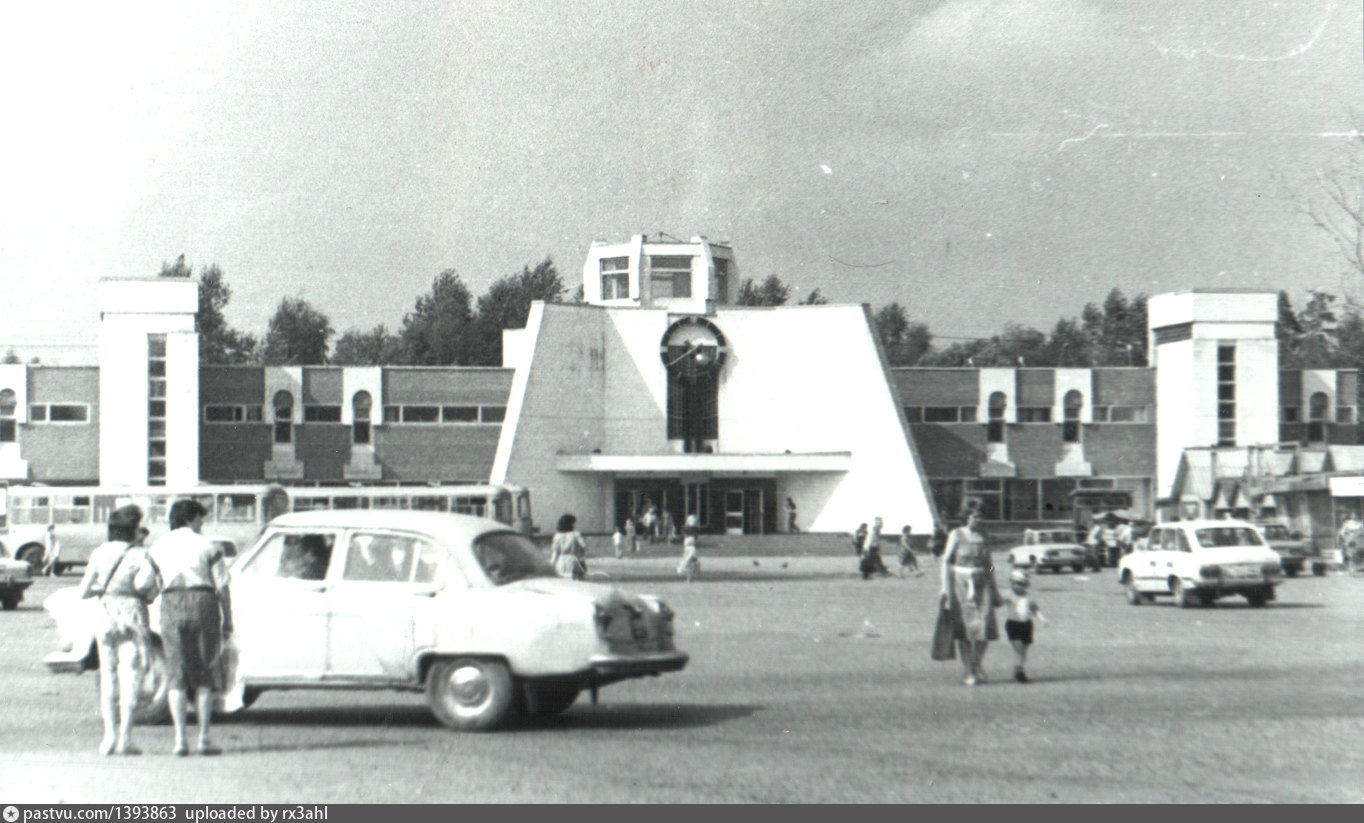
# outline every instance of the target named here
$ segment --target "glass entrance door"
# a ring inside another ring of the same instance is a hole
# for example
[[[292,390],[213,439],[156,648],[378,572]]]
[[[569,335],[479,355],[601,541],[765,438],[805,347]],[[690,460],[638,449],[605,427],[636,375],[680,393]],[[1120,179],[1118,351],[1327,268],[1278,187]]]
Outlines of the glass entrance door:
[[[726,489],[724,497],[725,504],[724,517],[724,529],[726,534],[743,534],[745,530],[745,490],[739,489]]]

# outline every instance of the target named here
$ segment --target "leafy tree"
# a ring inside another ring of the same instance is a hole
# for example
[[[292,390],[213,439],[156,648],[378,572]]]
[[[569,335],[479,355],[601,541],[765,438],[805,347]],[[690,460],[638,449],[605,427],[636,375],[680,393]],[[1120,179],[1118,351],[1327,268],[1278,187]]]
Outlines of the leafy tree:
[[[1091,362],[1093,366],[1147,366],[1147,311],[1145,295],[1139,295],[1129,302],[1119,289],[1114,288],[1105,299],[1102,308],[1090,302],[1085,306],[1081,315],[1082,329],[1091,339]]]
[[[301,297],[283,299],[269,323],[264,346],[264,362],[268,365],[320,365],[328,362],[329,338],[335,333],[328,318],[314,308]]]
[[[404,360],[411,365],[444,365],[467,364],[473,323],[472,298],[471,294],[454,269],[445,269],[433,281],[431,293],[417,297],[413,311],[405,315],[399,334]]]
[[[1350,153],[1328,170],[1319,172],[1317,190],[1302,201],[1308,218],[1333,241],[1348,266],[1343,282],[1354,281],[1364,275],[1364,137],[1356,137],[1350,146]],[[1364,309],[1359,299],[1346,287],[1346,306],[1356,309]]]
[[[1092,367],[1094,360],[1092,339],[1075,319],[1062,319],[1057,322],[1045,346],[1046,351],[1045,358],[1050,364],[1060,367]]]
[[[367,332],[352,329],[345,332],[337,341],[330,359],[331,364],[340,365],[373,366],[400,364],[404,361],[401,341],[398,335],[389,333],[382,323]]]
[[[23,362],[17,354],[13,348],[10,348],[0,362],[4,364],[17,364]]]
[[[223,310],[230,300],[232,292],[224,279],[220,268],[215,263],[201,274],[199,280],[198,311],[196,315],[196,329],[200,337],[200,359],[202,363],[225,364],[239,364],[253,362],[257,356],[258,342],[254,336],[236,331],[228,325],[223,315]],[[183,254],[177,261],[177,267],[183,267]],[[167,275],[164,266],[162,276],[188,276],[184,275]]]
[[[875,327],[891,366],[913,366],[932,348],[932,334],[925,324],[911,323],[904,308],[897,302],[893,302],[876,312],[873,317]]]
[[[532,301],[561,302],[566,287],[551,258],[547,257],[533,269],[525,265],[521,273],[502,278],[491,285],[487,294],[478,298],[475,328],[471,341],[471,362],[480,365],[502,365],[502,330],[525,328]]]
[[[752,278],[745,279],[741,284],[734,304],[742,306],[780,306],[786,304],[790,296],[790,287],[784,284],[776,274],[771,274],[758,285]]]
[[[798,302],[798,305],[824,305],[828,304],[828,300],[822,294],[819,288],[815,288],[806,298]]]
[[[187,265],[185,261],[185,256],[182,252],[173,264],[163,261],[162,267],[159,273],[159,277],[176,278],[183,278],[187,279],[192,277],[192,268]]]

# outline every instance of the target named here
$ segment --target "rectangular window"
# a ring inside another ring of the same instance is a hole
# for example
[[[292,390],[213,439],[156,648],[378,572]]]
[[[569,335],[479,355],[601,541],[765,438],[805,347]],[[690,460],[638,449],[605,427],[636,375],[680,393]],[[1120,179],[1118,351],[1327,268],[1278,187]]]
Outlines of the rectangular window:
[[[160,378],[165,377],[166,371],[166,364],[164,360],[151,360],[148,365],[149,369],[149,377],[156,378]]]
[[[30,408],[29,418],[30,422],[46,422],[47,418],[47,405],[31,405]]]
[[[384,423],[396,423],[401,421],[401,407],[394,405],[384,406]]]
[[[961,407],[960,412],[960,420],[964,423],[974,423],[977,419],[977,407]]]
[[[1218,432],[1218,446],[1235,446],[1235,420],[1230,421],[1220,421]]]
[[[204,420],[208,423],[227,423],[236,422],[235,413],[238,407],[209,405],[204,407]]]
[[[149,442],[149,455],[154,458],[162,458],[166,457],[166,444],[164,440],[154,440]]]
[[[81,404],[36,404],[30,406],[30,422],[69,423],[83,423],[89,421],[89,406]]]
[[[715,274],[715,289],[711,297],[717,305],[727,305],[729,301],[729,290],[730,260],[714,258]]]
[[[957,407],[925,407],[923,410],[923,418],[924,422],[933,423],[941,423],[958,422],[959,416]]]
[[[371,423],[367,420],[361,420],[357,419],[353,424],[353,443],[358,444],[369,444],[371,441]]]
[[[166,402],[163,400],[151,400],[149,403],[149,416],[156,418],[164,418],[166,415]]]
[[[1235,365],[1218,365],[1218,378],[1219,382],[1234,382],[1235,378]]]
[[[1047,423],[1051,422],[1051,407],[1018,407],[1017,412],[1017,421],[1021,423]]]
[[[1236,349],[1235,345],[1219,345],[1218,350],[1218,360],[1219,364],[1235,364],[1235,353]]]
[[[1222,401],[1235,401],[1235,383],[1221,383],[1218,387],[1218,399]]]
[[[1106,408],[1106,421],[1117,423],[1148,423],[1149,407],[1143,406],[1114,406]]]
[[[1235,403],[1218,403],[1218,416],[1220,420],[1235,420]]]
[[[1284,406],[1281,411],[1281,422],[1286,423],[1294,423],[1299,422],[1299,407],[1293,406]]]
[[[442,418],[444,423],[474,423],[478,422],[479,410],[478,406],[444,406],[442,409]]]
[[[924,422],[923,407],[903,407],[907,422],[912,423],[920,423]]]
[[[402,406],[402,423],[437,423],[440,419],[440,406]]]
[[[650,273],[654,286],[654,297],[691,297],[691,270],[693,257],[688,256],[650,256]]]
[[[601,258],[600,265],[603,299],[625,299],[629,297],[629,286],[628,257]]]
[[[339,423],[341,420],[341,407],[328,405],[308,405],[304,407],[304,422],[316,422]]]
[[[16,421],[12,419],[0,419],[0,442],[17,442],[17,430]]]
[[[275,423],[273,435],[274,443],[279,444],[287,444],[292,442],[292,422],[286,419]]]
[[[481,422],[486,423],[501,423],[505,421],[506,406],[483,406],[481,409]]]

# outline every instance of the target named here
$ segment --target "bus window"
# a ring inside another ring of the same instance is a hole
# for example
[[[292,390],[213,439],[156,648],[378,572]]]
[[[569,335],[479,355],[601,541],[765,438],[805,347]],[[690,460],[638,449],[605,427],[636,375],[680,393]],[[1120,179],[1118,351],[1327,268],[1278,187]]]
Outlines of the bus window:
[[[252,522],[256,520],[256,496],[252,494],[218,494],[217,499],[217,518],[219,522]]]
[[[476,516],[483,516],[484,502],[482,498],[462,496],[451,498],[451,510],[456,513],[466,514]]]
[[[295,493],[293,500],[293,511],[298,512],[320,510],[328,509],[330,501],[328,497],[324,496],[303,496]]]
[[[208,523],[216,520],[214,495],[210,494],[192,494],[187,496],[201,505],[206,512],[205,519]]]
[[[367,508],[367,501],[365,498],[352,496],[339,496],[332,499],[332,509],[362,509]]]
[[[445,512],[450,510],[450,501],[448,497],[426,496],[413,496],[411,500],[411,506],[413,510],[438,511]]]
[[[90,505],[91,498],[87,496],[62,496],[52,498],[51,521],[56,524],[76,524],[89,523],[91,518]]]
[[[404,510],[408,508],[406,498],[398,497],[374,497],[371,501],[371,507],[374,509],[399,510]]]
[[[51,508],[49,497],[38,497],[24,498],[11,499],[11,520],[14,525],[45,525],[50,522]]]

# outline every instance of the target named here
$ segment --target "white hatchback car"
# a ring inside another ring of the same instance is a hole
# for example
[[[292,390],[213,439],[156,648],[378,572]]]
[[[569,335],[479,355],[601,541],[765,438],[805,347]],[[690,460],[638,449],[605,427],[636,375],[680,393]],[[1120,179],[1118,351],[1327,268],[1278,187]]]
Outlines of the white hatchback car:
[[[283,515],[272,520],[256,544],[232,563],[236,700],[229,699],[220,709],[250,705],[262,691],[274,689],[339,688],[425,691],[434,714],[452,728],[478,730],[499,726],[513,710],[553,714],[567,709],[584,689],[593,691],[613,682],[683,669],[690,658],[673,645],[673,612],[656,597],[625,594],[612,585],[560,579],[534,543],[499,522],[463,515],[409,511],[324,510]],[[47,656],[51,669],[73,671],[72,659],[87,656],[78,634],[71,650]],[[74,639],[54,604],[48,603],[69,643]],[[147,683],[148,700],[159,700],[164,689]]]
[[[1261,607],[1275,598],[1275,587],[1282,582],[1283,575],[1278,554],[1268,546],[1257,528],[1251,523],[1235,520],[1192,520],[1157,524],[1144,542],[1139,542],[1134,551],[1122,558],[1119,564],[1119,579],[1125,589],[1128,602],[1135,605],[1151,601],[1155,596],[1170,595],[1177,606],[1208,605],[1225,596],[1244,596],[1252,607]]]

